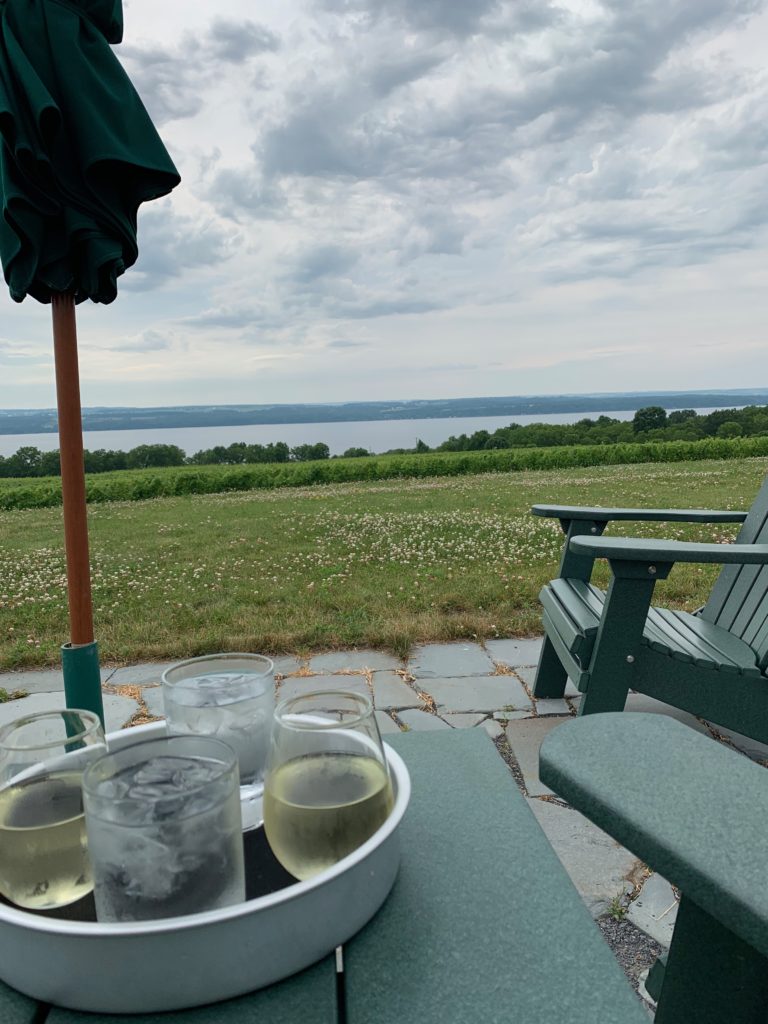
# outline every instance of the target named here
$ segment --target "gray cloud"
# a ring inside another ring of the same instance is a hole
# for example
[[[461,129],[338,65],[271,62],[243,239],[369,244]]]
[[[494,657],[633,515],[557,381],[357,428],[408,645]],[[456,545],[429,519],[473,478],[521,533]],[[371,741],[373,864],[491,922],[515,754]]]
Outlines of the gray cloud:
[[[306,284],[330,277],[341,275],[355,266],[359,258],[358,254],[352,249],[336,245],[319,245],[304,252],[296,262],[292,276],[299,284]]]
[[[277,183],[264,180],[256,166],[240,168],[224,168],[216,173],[205,191],[205,195],[221,215],[239,222],[243,216],[270,219],[277,217],[286,210],[286,200]]]
[[[631,276],[653,266],[699,263],[755,244],[755,226],[767,217],[762,178],[732,194],[715,217],[698,213],[719,189],[712,174],[763,166],[768,150],[768,131],[758,114],[766,102],[749,70],[725,63],[687,60],[686,47],[759,9],[760,0],[642,0],[630,7],[619,0],[604,0],[602,15],[585,17],[547,4],[451,3],[446,0],[324,0],[325,21],[313,24],[316,57],[307,73],[289,76],[266,107],[260,97],[250,113],[258,134],[252,164],[224,167],[219,150],[199,158],[207,183],[199,192],[221,216],[237,223],[259,220],[287,225],[286,240],[271,257],[261,303],[225,304],[177,322],[191,329],[238,330],[245,341],[279,340],[287,327],[298,345],[302,323],[421,315],[471,302],[474,306],[515,299],[519,288],[511,279],[523,267],[550,283]],[[148,287],[190,267],[214,264],[226,250],[226,232],[189,221],[170,230],[160,221],[146,239],[152,254],[137,287]],[[217,20],[200,48],[210,65],[239,62],[279,47],[278,37],[254,24]],[[662,135],[644,140],[654,117],[669,120],[687,154],[698,150],[702,161],[678,160]],[[389,216],[373,230],[354,211],[376,196]],[[721,108],[741,93],[753,97],[728,119],[720,116]],[[479,72],[476,81],[455,76],[459,55]],[[467,280],[466,260],[489,267],[482,280]],[[361,348],[364,343],[343,338],[324,343],[328,349]],[[489,73],[508,61],[514,46],[511,74]],[[149,68],[163,63],[151,51],[144,55]],[[519,45],[544,33],[547,44]],[[680,190],[678,199],[665,199],[664,189]]]
[[[246,306],[227,306],[206,310],[194,316],[182,318],[178,322],[186,327],[203,329],[210,327],[232,329],[238,330],[262,323],[269,319],[261,307],[250,305]]]
[[[397,202],[391,230],[361,240],[358,262],[347,251],[336,267],[333,244],[320,247],[305,266],[299,260],[284,280],[304,289],[302,295],[283,294],[283,308],[311,309],[351,319],[430,311],[463,302],[471,291],[457,279],[447,283],[445,256],[471,258],[484,249],[510,253],[510,269],[524,260],[551,282],[596,276],[628,277],[650,266],[705,262],[723,253],[751,247],[766,213],[764,172],[754,183],[741,180],[723,205],[717,164],[736,176],[746,167],[764,167],[768,150],[768,129],[761,113],[768,97],[755,72],[721,58],[690,60],[689,48],[765,8],[764,0],[642,0],[637,4],[608,0],[588,17],[541,5],[513,10],[510,5],[478,4],[466,16],[450,4],[397,0],[326,0],[324,8],[346,18],[347,37],[333,35],[339,59],[318,64],[286,94],[282,118],[268,121],[254,150],[258,162],[250,174],[256,208],[273,185],[289,196],[321,187],[328,208],[344,209],[343,190],[370,189]],[[476,44],[496,69],[512,33],[517,31],[514,73],[481,75],[471,88],[441,88],[456,53],[426,31],[439,23],[449,32],[490,31]],[[517,289],[499,286],[500,280],[475,287],[477,303],[511,299]],[[419,290],[393,279],[391,253],[397,265],[419,265]],[[521,37],[546,31],[547,45],[519,45]],[[723,117],[723,105],[751,95],[739,113]],[[712,218],[700,214],[709,203],[728,207]],[[672,149],[673,138],[687,155],[681,160]],[[490,210],[505,211],[497,224]]]
[[[375,50],[339,62],[340,71],[321,82],[315,73],[289,96],[289,108],[282,122],[265,132],[258,151],[268,177],[284,174],[398,181],[423,178],[466,177],[477,183],[495,175],[499,163],[524,148],[563,141],[591,123],[591,131],[608,138],[638,116],[701,108],[726,95],[736,72],[724,77],[723,68],[670,66],[670,55],[696,34],[736,22],[761,6],[759,0],[704,0],[694,5],[685,0],[629,5],[613,0],[606,4],[606,17],[588,25],[573,18],[555,56],[520,56],[521,76],[460,92],[451,101],[414,98],[395,115],[383,83],[398,82],[397,68],[385,54],[403,50],[402,39],[393,31],[387,47],[381,47],[382,30]],[[401,69],[410,83],[424,77],[442,63],[443,54],[426,40],[421,51],[409,54]],[[434,15],[454,10],[453,4],[415,4],[413,10],[427,9]],[[551,24],[564,22],[564,12],[546,8]],[[541,28],[543,13],[520,32]],[[536,124],[539,129],[528,141],[523,134]],[[484,6],[467,4],[474,17]],[[366,46],[362,28],[355,43]],[[513,26],[516,16],[512,13],[505,24]],[[395,6],[412,10],[404,1]]]
[[[573,387],[573,368],[557,376],[576,352],[614,351],[616,336],[631,355],[589,376],[589,387],[621,387],[621,375],[654,371],[636,340],[670,355],[662,370],[680,383],[719,368],[696,355],[673,362],[692,336],[703,343],[760,344],[763,242],[768,236],[768,85],[761,62],[768,22],[768,0],[287,0],[257,8],[242,0],[193,9],[179,0],[131,0],[130,45],[117,47],[158,125],[185,178],[171,200],[149,204],[140,216],[140,261],[120,285],[137,293],[106,334],[116,338],[115,366],[131,365],[109,397],[124,400],[129,376],[150,393],[167,370],[182,401],[211,399],[216,385],[232,400],[248,400],[246,374],[229,375],[218,354],[226,348],[232,365],[254,369],[275,359],[272,400],[379,389],[403,378],[410,357],[444,375],[423,385],[460,391],[529,390]],[[52,380],[48,366],[36,374],[22,368],[25,351],[8,349],[8,331],[0,350],[8,380]],[[50,363],[49,322],[42,308],[27,350]],[[163,348],[188,345],[184,360],[169,360]],[[478,367],[466,366],[468,340]],[[177,378],[170,363],[185,363]]]
[[[139,231],[140,247],[139,259],[130,273],[124,278],[122,287],[135,291],[146,291],[154,289],[189,270],[219,264],[228,256],[227,245],[231,236],[213,222],[201,222],[190,217],[175,214],[167,201],[147,207],[142,212]]]
[[[121,45],[119,52],[135,85],[156,124],[195,116],[203,107],[207,90],[220,74],[222,66],[243,64],[254,56],[279,50],[280,39],[270,30],[249,20],[218,18],[213,20],[207,34],[198,38],[186,32],[176,47],[166,47],[155,45]]]
[[[41,355],[39,351],[35,351],[33,346],[23,342],[7,341],[0,338],[0,361],[6,364],[13,363],[17,365],[32,364],[40,362]]]
[[[728,112],[727,116],[720,119],[711,118],[704,123],[699,136],[702,148],[702,160],[717,170],[759,167],[768,163],[768,119],[764,116],[768,105],[768,82],[763,82],[761,89],[755,91],[748,99],[737,101]]]
[[[371,319],[399,315],[420,314],[445,308],[448,300],[441,301],[403,296],[401,297],[382,298],[352,302],[337,301],[328,304],[327,314],[332,317],[343,317],[351,319]]]
[[[235,64],[242,64],[253,55],[265,52],[273,52],[279,49],[280,42],[277,36],[268,29],[249,20],[243,21],[220,18],[213,21],[207,43],[210,53],[218,59]]]
[[[395,91],[424,77],[437,68],[449,57],[451,51],[436,48],[431,50],[415,53],[405,53],[394,56],[386,55],[380,62],[373,65],[368,72],[368,86],[376,97],[387,97]]]
[[[155,330],[146,330],[131,338],[124,339],[119,342],[98,346],[117,352],[145,352],[167,350],[172,347],[171,340],[165,335]]]
[[[416,212],[411,225],[404,237],[400,251],[402,261],[410,261],[422,255],[459,255],[463,252],[466,237],[473,227],[473,220],[465,214],[449,206],[446,207],[427,207]]]
[[[477,30],[485,18],[499,10],[500,4],[498,0],[405,0],[324,0],[322,5],[325,9],[339,14],[364,13],[371,22],[387,17],[398,19],[411,27],[421,30],[447,32],[460,36],[466,36]],[[523,7],[529,9],[534,5],[524,2]]]
[[[157,46],[141,47],[122,44],[119,56],[124,59],[133,82],[155,123],[160,125],[170,120],[194,117],[204,105],[199,73],[189,53]]]

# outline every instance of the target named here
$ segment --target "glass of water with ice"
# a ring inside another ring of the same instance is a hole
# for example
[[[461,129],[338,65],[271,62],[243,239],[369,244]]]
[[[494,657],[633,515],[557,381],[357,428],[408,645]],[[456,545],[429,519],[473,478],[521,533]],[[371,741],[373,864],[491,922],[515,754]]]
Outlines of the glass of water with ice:
[[[189,659],[177,664],[165,671],[162,676],[163,698],[168,731],[170,735],[188,734],[214,736],[226,742],[234,749],[239,763],[243,828],[245,832],[262,824],[264,776],[269,747],[271,723],[274,710],[274,665],[270,659],[262,655],[241,653],[225,653]]]
[[[126,746],[95,761],[83,774],[83,798],[97,918],[101,922],[134,922],[180,916],[233,905],[245,900],[244,860],[236,757],[230,748],[218,739],[186,736],[155,739]]]

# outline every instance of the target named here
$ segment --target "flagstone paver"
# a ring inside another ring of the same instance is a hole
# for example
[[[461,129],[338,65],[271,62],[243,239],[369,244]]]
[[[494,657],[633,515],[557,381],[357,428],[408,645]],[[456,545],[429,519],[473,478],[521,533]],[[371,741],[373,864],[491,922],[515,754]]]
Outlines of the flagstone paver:
[[[625,894],[634,885],[629,879],[641,869],[640,861],[577,811],[537,799],[530,799],[529,804],[568,874],[595,918],[605,913],[616,896]],[[535,885],[535,868],[532,867],[531,883]]]
[[[509,745],[520,767],[527,792],[532,796],[552,795],[552,791],[542,783],[539,777],[539,748],[545,736],[553,729],[568,719],[562,717],[547,717],[513,721],[506,727],[506,734]]]
[[[540,699],[536,701],[536,711],[539,716],[566,715],[570,715],[571,711],[570,706],[565,699]]]
[[[533,691],[537,667],[535,664],[531,666],[514,666],[515,673],[525,684],[532,693]],[[564,697],[580,697],[581,693],[569,678],[565,684]]]
[[[535,666],[538,662],[542,644],[542,638],[532,639],[506,639],[489,641],[484,645],[495,662],[514,668],[521,666]]]
[[[532,718],[535,714],[532,705],[528,709],[511,711],[506,710],[493,713],[493,719],[499,722],[504,723],[515,720],[520,720]]]
[[[310,658],[308,667],[311,672],[333,673],[341,671],[377,671],[403,669],[403,660],[383,652],[367,650],[338,651],[315,655]]]
[[[634,901],[630,903],[626,916],[633,924],[667,949],[670,945],[677,914],[678,903],[671,885],[660,875],[655,873],[646,880],[640,893]]]
[[[435,700],[439,710],[447,713],[464,712],[485,712],[527,710],[532,707],[531,700],[519,681],[510,675],[451,678],[417,679],[416,685]]]
[[[397,733],[401,731],[398,725],[383,711],[376,710],[374,713],[381,735],[384,736],[388,734]]]
[[[424,708],[424,703],[413,688],[403,681],[400,675],[392,671],[377,671],[372,675],[373,685],[374,703],[377,708]]]
[[[305,661],[292,656],[283,656],[273,658],[274,668],[275,675],[279,675],[284,677],[293,675],[300,671],[305,663]]]
[[[753,760],[760,761],[768,761],[768,746],[748,737],[718,725],[712,726],[718,734],[727,738],[730,742],[734,746]]]
[[[479,644],[432,644],[415,648],[407,664],[408,671],[417,679],[466,677],[494,674],[495,670],[494,662]]]
[[[304,676],[289,678],[280,683],[277,694],[278,700],[285,700],[318,690],[341,690],[364,694],[370,696],[370,691],[366,679],[360,675],[338,675],[329,675]]]
[[[708,734],[707,728],[697,719],[689,713],[643,694],[635,693],[629,693],[624,710],[628,712],[637,712],[659,714],[664,714],[675,719],[701,733]],[[578,698],[571,700],[574,708],[578,709],[582,694]]]
[[[447,723],[437,716],[423,710],[411,709],[407,709],[396,713],[399,720],[410,729],[417,731],[428,731],[451,728]]]
[[[446,714],[442,716],[446,722],[455,728],[471,728],[477,725],[486,719],[486,715],[482,713],[473,714],[467,713],[454,713],[452,714]]]
[[[22,690],[30,694],[35,693],[47,693],[64,690],[62,669],[58,669],[30,670],[3,673],[0,677],[0,688],[6,689],[10,693],[18,690]],[[114,670],[102,668],[100,673],[103,684]]]
[[[145,685],[160,684],[163,672],[178,662],[171,661],[159,663],[147,663],[137,666],[121,667],[114,670],[108,679],[109,685],[117,686],[128,685]]]
[[[493,719],[485,719],[479,726],[485,730],[492,740],[496,739],[504,733],[504,730],[501,724]]]
[[[0,727],[24,715],[33,714],[43,711],[63,709],[66,705],[63,691],[31,694],[28,696],[0,704]],[[138,703],[131,698],[110,694],[103,694],[106,731],[112,731],[122,728],[139,709]]]
[[[164,717],[165,713],[162,687],[155,687],[147,686],[142,689],[142,697],[150,715],[157,717]]]
[[[701,733],[708,733],[706,727],[691,714],[683,710],[671,706],[652,697],[638,693],[630,693],[625,704],[625,711],[646,713],[663,714],[669,716]],[[576,707],[579,701],[574,701]]]

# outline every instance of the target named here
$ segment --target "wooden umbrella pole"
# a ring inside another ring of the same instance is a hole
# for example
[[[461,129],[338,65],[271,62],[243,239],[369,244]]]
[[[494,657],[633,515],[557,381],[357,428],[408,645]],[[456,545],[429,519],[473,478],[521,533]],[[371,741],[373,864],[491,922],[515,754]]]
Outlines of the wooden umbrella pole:
[[[64,527],[67,568],[71,643],[76,646],[92,643],[94,639],[85,483],[75,307],[73,294],[53,295],[52,305],[54,351],[56,378]]]

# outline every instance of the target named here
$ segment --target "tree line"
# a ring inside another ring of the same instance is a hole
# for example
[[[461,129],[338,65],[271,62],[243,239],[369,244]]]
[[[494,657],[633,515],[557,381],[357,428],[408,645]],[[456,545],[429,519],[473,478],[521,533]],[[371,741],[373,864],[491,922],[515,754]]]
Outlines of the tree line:
[[[264,445],[239,443],[200,451],[189,457],[180,447],[170,444],[140,445],[128,451],[98,449],[94,451],[84,450],[85,473],[94,474],[123,470],[217,464],[232,465],[266,463],[306,462],[330,458],[330,449],[325,443],[299,445],[293,448],[282,442]],[[8,457],[0,457],[0,477],[43,477],[60,475],[60,458],[58,450],[43,452],[32,446],[24,446]]]
[[[768,406],[751,406],[740,409],[724,409],[701,415],[692,409],[669,412],[657,405],[637,409],[632,420],[620,420],[603,415],[593,419],[585,417],[572,424],[556,424],[534,423],[525,426],[515,423],[492,432],[481,430],[469,435],[452,436],[433,451],[450,451],[490,450],[517,447],[548,447],[564,445],[598,445],[660,441],[694,441],[709,438],[733,438],[768,435]],[[425,446],[420,450],[430,450]]]
[[[493,432],[485,430],[454,436],[432,449],[420,439],[412,449],[392,449],[384,454],[415,454],[521,448],[539,448],[579,445],[606,445],[633,442],[674,441],[694,441],[709,438],[732,438],[768,435],[768,406],[751,406],[741,409],[725,409],[702,415],[691,409],[670,412],[656,405],[638,409],[631,420],[619,420],[603,415],[593,419],[586,417],[572,424],[533,423],[524,426],[514,422]],[[201,450],[188,457],[179,446],[166,444],[140,445],[127,452],[102,449],[84,452],[85,471],[90,475],[121,470],[197,465],[244,465],[266,463],[314,462],[332,458],[326,443],[306,444],[290,447],[282,441],[265,445],[237,442],[230,445]],[[43,452],[33,446],[24,446],[8,457],[0,457],[0,478],[60,476],[59,451]],[[362,447],[350,447],[343,453],[342,458],[356,458],[374,454]]]

